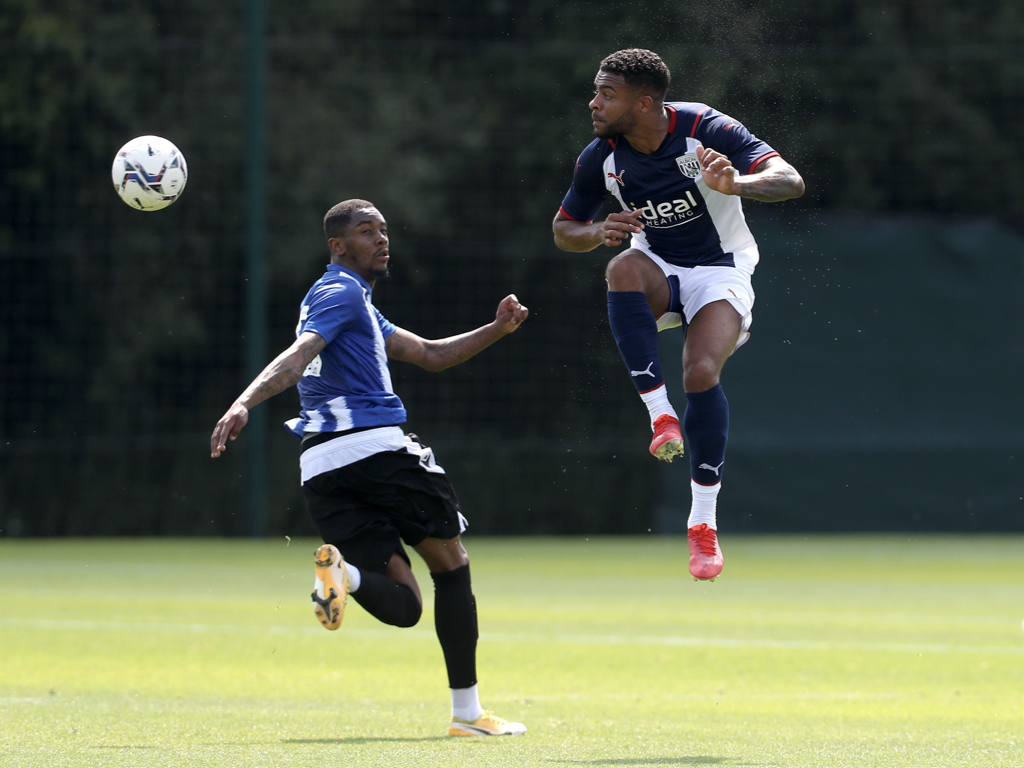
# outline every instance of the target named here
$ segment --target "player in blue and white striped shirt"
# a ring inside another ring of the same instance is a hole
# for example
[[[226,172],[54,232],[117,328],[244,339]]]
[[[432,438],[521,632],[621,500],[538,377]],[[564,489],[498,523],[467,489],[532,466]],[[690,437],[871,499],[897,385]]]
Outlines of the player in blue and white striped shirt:
[[[670,81],[670,71],[657,54],[643,49],[627,49],[608,56],[600,66],[590,107],[596,139],[579,155],[572,184],[553,223],[555,242],[563,250],[581,252],[603,245],[617,247],[630,237],[629,248],[612,258],[607,268],[609,322],[620,351],[636,387],[649,410],[654,434],[649,452],[665,462],[684,452],[679,419],[667,396],[657,350],[657,331],[684,324],[683,381],[687,402],[682,427],[689,445],[692,503],[688,524],[691,572],[696,579],[714,579],[722,570],[723,560],[717,537],[716,505],[724,467],[729,413],[719,379],[727,357],[748,339],[754,300],[751,277],[758,259],[758,249],[743,216],[741,197],[771,202],[802,196],[805,185],[795,169],[739,122],[702,104],[664,101]],[[623,210],[596,220],[610,194]]]
[[[211,456],[219,456],[247,423],[249,408],[297,383],[303,412],[287,426],[302,439],[300,470],[306,506],[325,543],[316,550],[313,609],[322,624],[332,631],[340,626],[348,594],[382,622],[403,627],[415,626],[422,613],[422,597],[402,542],[412,546],[428,565],[435,588],[435,624],[446,664],[452,700],[451,736],[517,735],[525,732],[525,725],[504,720],[479,706],[476,672],[477,616],[467,555],[459,536],[467,526],[450,483],[429,448],[401,429],[407,414],[392,386],[388,358],[402,360],[435,371],[461,363],[520,326],[529,313],[512,294],[500,301],[494,322],[463,334],[439,340],[426,340],[387,321],[371,302],[375,280],[387,275],[390,254],[386,220],[370,202],[356,199],[337,204],[327,214],[323,223],[332,262],[302,302],[296,340],[255,379],[219,421],[211,438]]]
[[[397,330],[372,303],[371,285],[357,273],[340,264],[329,264],[326,272],[311,288],[302,303],[295,337],[314,332],[328,342],[297,384],[303,409],[299,418],[289,422],[289,427],[300,437],[309,432],[339,432],[354,428],[373,427],[405,423],[406,413],[401,401],[393,390],[388,363],[386,339]],[[345,344],[330,344],[343,333],[347,335]]]

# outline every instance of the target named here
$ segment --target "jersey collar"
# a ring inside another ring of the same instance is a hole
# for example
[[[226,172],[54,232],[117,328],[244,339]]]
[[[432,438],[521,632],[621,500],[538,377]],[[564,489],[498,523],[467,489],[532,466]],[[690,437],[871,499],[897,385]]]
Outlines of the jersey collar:
[[[327,265],[327,272],[344,273],[354,278],[367,292],[371,292],[372,288],[364,278],[350,269],[341,265],[331,263]]]
[[[661,144],[652,155],[658,155],[669,141],[669,136],[673,134],[676,126],[678,113],[676,109],[666,103],[665,108],[668,114],[669,122],[666,135]],[[608,141],[614,151],[616,144],[614,140],[609,139]],[[628,141],[625,143],[632,148]]]

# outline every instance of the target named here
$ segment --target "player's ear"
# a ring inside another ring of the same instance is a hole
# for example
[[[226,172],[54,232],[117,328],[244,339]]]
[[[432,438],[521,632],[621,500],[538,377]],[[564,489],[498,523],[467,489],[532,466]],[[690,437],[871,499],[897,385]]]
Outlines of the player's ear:
[[[328,239],[327,243],[332,255],[337,256],[344,256],[346,252],[342,238],[334,237]]]
[[[654,107],[654,99],[648,94],[644,94],[640,96],[638,104],[641,112],[650,112]]]

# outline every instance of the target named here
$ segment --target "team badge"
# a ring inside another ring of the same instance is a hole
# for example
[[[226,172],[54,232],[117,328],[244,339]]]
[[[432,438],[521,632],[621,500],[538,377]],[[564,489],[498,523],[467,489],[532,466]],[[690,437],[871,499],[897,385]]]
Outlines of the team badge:
[[[700,164],[695,153],[688,153],[676,158],[677,164],[682,174],[687,178],[694,179],[701,175],[701,171]]]

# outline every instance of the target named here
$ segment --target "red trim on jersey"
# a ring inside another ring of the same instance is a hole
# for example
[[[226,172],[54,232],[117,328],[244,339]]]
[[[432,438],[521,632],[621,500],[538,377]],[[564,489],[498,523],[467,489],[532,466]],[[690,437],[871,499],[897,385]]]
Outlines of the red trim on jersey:
[[[608,142],[612,149],[614,150],[616,147],[615,141],[612,139],[608,139]]]
[[[666,105],[666,108],[669,112],[669,120],[668,133],[673,134],[676,126],[677,116],[677,110],[670,106]]]
[[[706,108],[698,113],[694,121],[690,134],[690,138],[694,138],[700,120],[706,110]]]
[[[768,159],[775,157],[781,157],[780,153],[776,151],[772,151],[763,155],[758,158],[751,164],[749,169],[747,173],[749,174],[754,172],[754,169],[760,164]]]
[[[575,221],[581,221],[570,215],[564,208],[560,205],[559,212],[568,219]],[[593,221],[593,219],[587,220],[583,223],[589,223]]]

